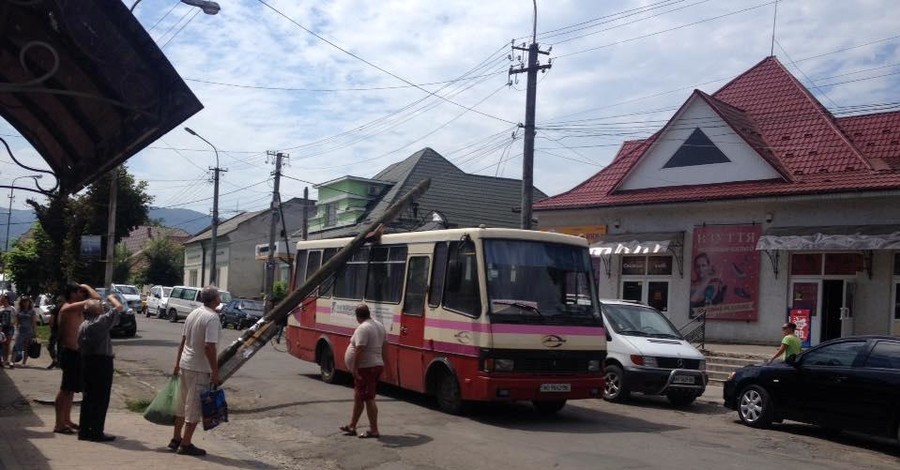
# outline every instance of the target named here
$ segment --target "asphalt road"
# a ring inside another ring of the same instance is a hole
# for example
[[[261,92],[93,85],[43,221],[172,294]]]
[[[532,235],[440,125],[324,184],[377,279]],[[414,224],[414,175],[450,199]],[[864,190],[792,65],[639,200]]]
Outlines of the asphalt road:
[[[337,428],[349,420],[353,391],[348,385],[326,385],[317,379],[317,366],[301,361],[283,352],[283,346],[267,346],[238,371],[225,385],[232,419],[212,432],[247,445],[255,453],[286,468],[385,469],[479,469],[512,468],[517,470],[559,468],[695,469],[700,468],[759,469],[780,467],[793,469],[900,468],[900,446],[893,442],[843,433],[835,435],[812,426],[789,422],[769,430],[754,430],[738,423],[736,414],[714,404],[698,403],[684,410],[672,410],[664,399],[638,398],[627,404],[611,404],[598,399],[572,402],[556,416],[539,416],[529,404],[480,405],[466,417],[450,416],[437,411],[425,396],[382,386],[379,397],[381,440],[365,440],[340,435]],[[151,398],[153,392],[139,384],[160,387],[172,369],[183,323],[138,317],[139,332],[136,338],[115,340],[118,370],[124,373],[118,382],[134,381],[131,393]],[[229,328],[219,349],[240,335]]]

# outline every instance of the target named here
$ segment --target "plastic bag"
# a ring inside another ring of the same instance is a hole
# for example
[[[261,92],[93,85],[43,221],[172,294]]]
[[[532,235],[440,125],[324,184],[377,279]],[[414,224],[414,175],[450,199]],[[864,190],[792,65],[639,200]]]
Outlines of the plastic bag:
[[[228,410],[225,398],[224,390],[219,388],[214,388],[208,391],[204,391],[200,393],[200,397],[203,420],[203,430],[209,430],[214,428],[223,422],[228,422]]]
[[[177,397],[179,392],[179,380],[177,376],[172,376],[166,385],[157,395],[147,408],[144,414],[145,419],[155,424],[164,425],[174,425],[176,416]]]
[[[41,353],[41,344],[36,339],[28,345],[27,352],[29,358],[36,359],[40,357]]]

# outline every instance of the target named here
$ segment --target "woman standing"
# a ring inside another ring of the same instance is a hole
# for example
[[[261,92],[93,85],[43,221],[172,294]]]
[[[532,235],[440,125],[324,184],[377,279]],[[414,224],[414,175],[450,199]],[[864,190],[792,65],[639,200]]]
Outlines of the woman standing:
[[[22,357],[22,366],[26,365],[28,357],[28,347],[34,339],[36,334],[37,320],[37,316],[34,310],[34,304],[31,298],[26,296],[22,296],[19,301],[19,307],[18,311],[15,315],[17,332],[14,349],[14,357],[21,353]]]
[[[15,309],[10,305],[7,294],[3,293],[0,297],[0,329],[5,339],[0,346],[2,346],[2,362],[0,362],[0,366],[5,365],[11,368],[13,367],[10,361],[10,354],[11,344],[13,340],[14,332],[14,325]]]

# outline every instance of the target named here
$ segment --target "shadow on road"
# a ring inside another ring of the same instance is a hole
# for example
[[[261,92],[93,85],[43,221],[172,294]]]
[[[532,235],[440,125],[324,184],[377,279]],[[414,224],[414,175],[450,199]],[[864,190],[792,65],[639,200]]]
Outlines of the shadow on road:
[[[615,406],[633,406],[648,409],[656,409],[681,412],[685,413],[694,414],[722,415],[735,412],[719,404],[712,403],[708,402],[698,401],[686,406],[679,407],[671,405],[664,396],[652,396],[636,394],[631,396],[627,401],[617,404],[606,402],[610,405]]]
[[[577,402],[573,402],[554,415],[542,415],[530,403],[518,402],[514,403],[483,403],[475,404],[469,417],[484,424],[508,429],[581,434],[619,433],[623,432],[656,433],[684,429],[684,427],[652,422],[638,418],[621,415],[586,407],[577,406]]]
[[[288,403],[277,404],[273,405],[256,408],[236,409],[229,407],[229,414],[247,414],[258,413],[293,407],[298,406],[303,406],[330,403],[352,403],[354,399],[337,399],[333,400],[319,400],[299,401]]]
[[[891,456],[900,458],[900,447],[895,439],[869,435],[852,432],[848,432],[795,422],[787,422],[780,424],[773,424],[771,428],[761,431],[809,437],[828,441],[837,444],[845,445],[882,453]],[[741,426],[746,426],[737,418],[735,424]]]
[[[386,448],[406,448],[419,446],[433,441],[432,437],[426,435],[415,433],[408,433],[403,435],[391,435],[381,434],[379,440]]]
[[[113,344],[116,345],[143,346],[160,346],[176,348],[180,345],[180,336],[179,341],[158,339],[144,339],[139,336],[131,338],[112,338]]]

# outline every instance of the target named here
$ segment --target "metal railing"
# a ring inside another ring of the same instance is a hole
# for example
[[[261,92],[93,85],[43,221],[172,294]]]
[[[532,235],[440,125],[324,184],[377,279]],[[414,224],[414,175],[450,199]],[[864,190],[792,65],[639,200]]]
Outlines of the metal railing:
[[[684,325],[678,328],[679,331],[686,341],[698,347],[699,350],[704,351],[705,349],[705,335],[707,314],[704,312],[697,315]]]

